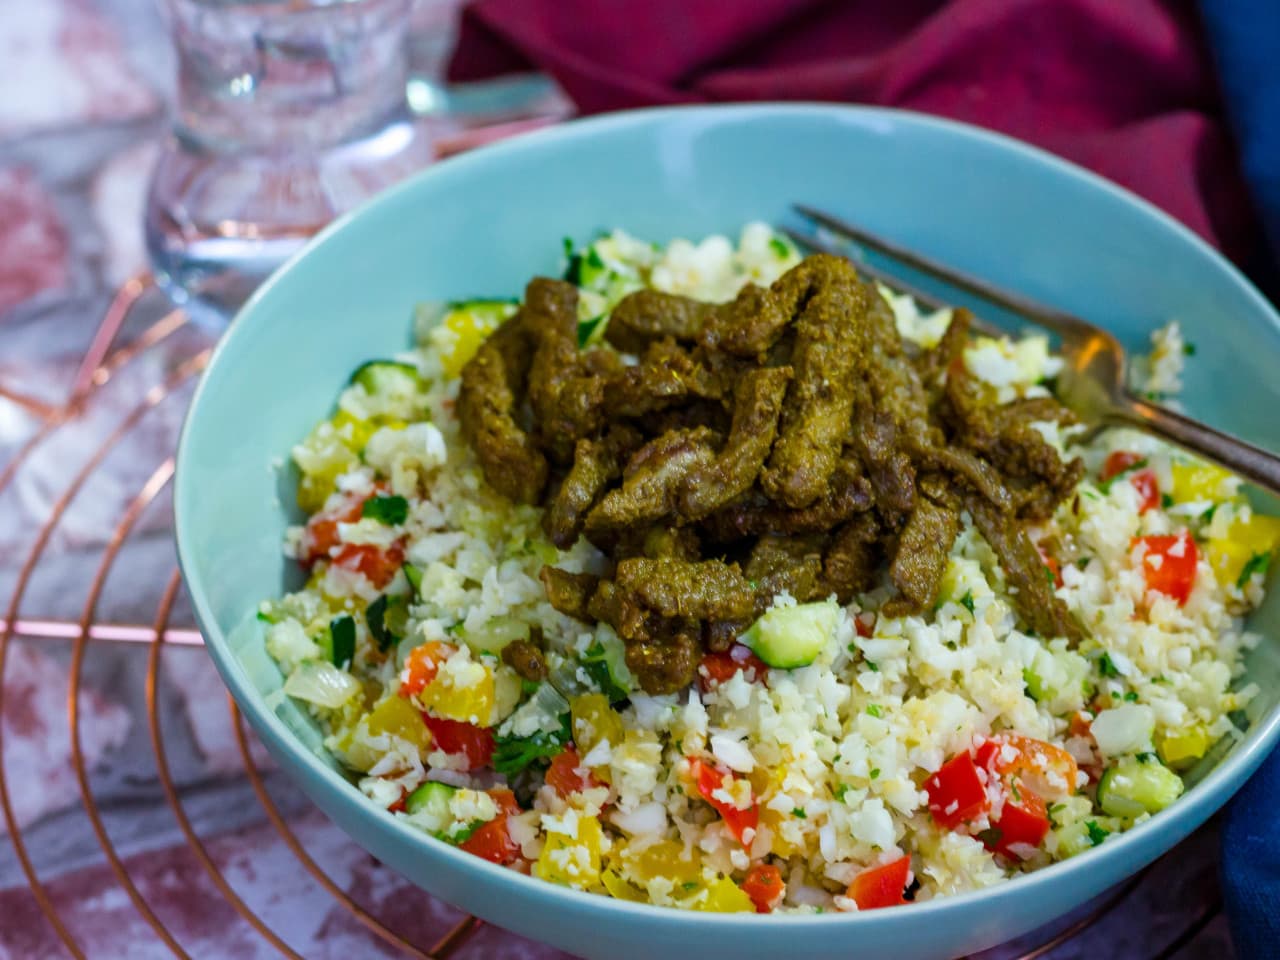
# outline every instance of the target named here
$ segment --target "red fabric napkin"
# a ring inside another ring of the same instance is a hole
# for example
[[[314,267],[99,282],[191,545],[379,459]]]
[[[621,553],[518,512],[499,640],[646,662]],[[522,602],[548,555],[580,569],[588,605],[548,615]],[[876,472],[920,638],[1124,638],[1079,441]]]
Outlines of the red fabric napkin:
[[[467,9],[449,75],[456,81],[533,68],[552,74],[585,114],[654,104],[759,100],[823,100],[899,106],[960,119],[1022,138],[1090,168],[1154,202],[1241,263],[1256,258],[1262,240],[1226,125],[1212,67],[1190,0],[643,0],[476,0]]]

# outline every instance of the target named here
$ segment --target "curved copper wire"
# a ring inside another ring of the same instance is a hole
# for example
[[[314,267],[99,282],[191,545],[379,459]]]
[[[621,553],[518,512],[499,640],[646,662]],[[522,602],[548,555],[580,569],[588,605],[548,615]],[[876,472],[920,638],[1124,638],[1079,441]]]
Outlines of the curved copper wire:
[[[107,354],[131,308],[154,282],[150,272],[132,276],[118,289],[107,309],[92,340],[88,346],[73,380],[69,402],[74,405],[84,398],[95,384],[95,376]]]
[[[88,629],[108,574],[120,549],[141,515],[168,482],[174,470],[174,460],[170,456],[157,468],[128,506],[106,547],[92,582],[81,617],[81,634],[74,643],[70,671],[68,706],[73,765],[86,815],[113,872],[138,911],[176,956],[185,958],[189,956],[137,889],[113,844],[107,832],[91,788],[82,748],[79,720],[79,688],[85,651],[88,640]]]
[[[170,806],[187,841],[211,880],[237,913],[284,955],[302,960],[301,956],[288,946],[244,901],[232,888],[209,854],[204,844],[194,831],[182,805],[170,771],[160,725],[157,705],[158,671],[165,632],[181,580],[176,570],[171,576],[158,608],[154,624],[154,641],[149,652],[146,691],[148,719],[151,740],[163,791]]]
[[[228,695],[232,725],[245,769],[254,791],[273,825],[291,851],[303,866],[322,887],[374,934],[389,944],[420,960],[443,960],[447,954],[439,954],[434,947],[426,953],[384,925],[352,900],[344,891],[340,889],[310,856],[287,824],[268,792],[260,772],[252,758],[248,741],[242,722],[242,716],[233,698]],[[475,917],[468,917],[446,935],[441,944],[447,941],[468,921],[475,921]]]
[[[5,690],[4,678],[8,660],[7,655],[23,597],[35,568],[63,514],[89,477],[101,464],[118,441],[132,429],[142,417],[182,383],[203,368],[211,351],[204,350],[178,365],[168,379],[158,386],[152,388],[87,460],[51,509],[18,573],[0,635],[0,714],[3,713]],[[85,956],[52,903],[35,870],[15,816],[3,765],[3,724],[0,724],[0,806],[16,856],[37,904],[69,951],[78,959]],[[12,474],[7,472],[0,479],[6,483]]]

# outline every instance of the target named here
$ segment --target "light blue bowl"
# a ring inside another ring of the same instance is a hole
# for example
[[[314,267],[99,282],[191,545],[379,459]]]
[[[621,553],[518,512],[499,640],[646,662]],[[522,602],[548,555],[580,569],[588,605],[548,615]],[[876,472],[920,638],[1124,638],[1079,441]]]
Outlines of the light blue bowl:
[[[1169,810],[1093,852],[994,889],[866,915],[794,918],[691,914],[584,895],[503,870],[422,835],[367,803],[326,755],[311,721],[277,692],[283,679],[264,651],[256,603],[297,582],[297,572],[280,552],[282,534],[295,509],[285,464],[289,450],[327,410],[356,363],[406,348],[411,308],[417,301],[518,294],[531,275],[556,271],[561,236],[583,239],[614,225],[655,241],[737,229],[750,218],[784,223],[793,200],[829,208],[920,251],[1103,324],[1140,350],[1151,328],[1177,317],[1198,349],[1186,378],[1185,404],[1196,415],[1269,447],[1280,447],[1280,319],[1234,269],[1192,234],[1133,195],[1046,154],[980,130],[909,113],[828,106],[741,106],[637,112],[578,122],[441,163],[334,225],[261,289],[230,327],[196,394],[179,450],[176,486],[177,533],[181,565],[209,651],[236,700],[273,755],[323,810],[369,851],[427,890],[487,920],[584,956],[614,959],[698,954],[704,960],[775,956],[941,958],[981,949],[1039,926],[1137,871],[1195,829],[1230,797],[1280,737],[1280,655],[1272,603],[1254,619],[1267,638],[1248,660],[1249,676],[1263,691],[1248,710],[1249,735]]]

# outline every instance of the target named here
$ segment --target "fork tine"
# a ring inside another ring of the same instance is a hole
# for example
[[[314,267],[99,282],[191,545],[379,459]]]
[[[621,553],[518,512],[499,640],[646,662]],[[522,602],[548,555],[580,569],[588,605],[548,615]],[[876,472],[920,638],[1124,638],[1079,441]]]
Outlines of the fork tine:
[[[1075,332],[1093,327],[1075,317],[952,268],[886,240],[831,214],[803,204],[795,204],[794,209],[800,214],[832,233],[898,261],[918,271],[1012,313],[1019,314],[1060,333]]]
[[[854,261],[859,274],[885,285],[895,291],[909,296],[918,304],[928,310],[946,309],[953,306],[901,278],[862,259]],[[779,230],[799,245],[824,253],[848,258],[848,252],[815,233],[810,233],[783,226]],[[1006,332],[983,318],[974,315],[971,324],[972,329],[982,334],[997,337]]]

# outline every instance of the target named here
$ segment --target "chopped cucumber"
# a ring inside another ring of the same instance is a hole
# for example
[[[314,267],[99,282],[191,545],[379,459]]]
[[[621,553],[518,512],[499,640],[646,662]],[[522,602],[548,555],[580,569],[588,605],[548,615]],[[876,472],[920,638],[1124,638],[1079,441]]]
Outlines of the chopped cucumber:
[[[1089,677],[1089,664],[1085,658],[1071,651],[1057,651],[1041,648],[1035,652],[1030,666],[1024,668],[1023,675],[1027,691],[1031,698],[1050,707],[1051,710],[1066,710],[1078,705],[1082,698],[1081,693],[1084,682]]]
[[[362,385],[370,395],[399,395],[412,394],[420,388],[421,382],[417,369],[412,364],[383,360],[365,362],[351,375],[351,383]]]
[[[1121,830],[1123,825],[1108,817],[1086,817],[1085,819],[1072,823],[1062,828],[1058,835],[1056,854],[1061,860],[1075,856],[1103,843],[1108,836]]]
[[[837,626],[842,611],[835,602],[825,601],[786,607],[773,607],[759,618],[739,639],[750,648],[770,667],[790,669],[806,666],[813,662]]]
[[[442,782],[428,781],[417,788],[406,798],[405,809],[408,814],[424,814],[441,824],[450,821],[450,800],[458,789]]]
[[[1184,787],[1182,779],[1152,756],[1144,756],[1143,760],[1126,758],[1107,770],[1099,782],[1097,797],[1099,805],[1104,812],[1113,816],[1132,819],[1146,813],[1156,813],[1169,805],[1182,794]]]

